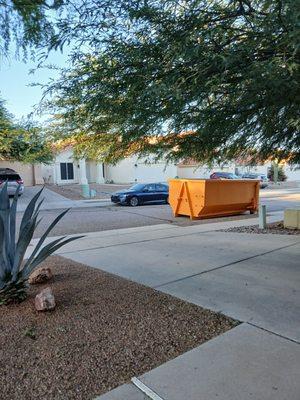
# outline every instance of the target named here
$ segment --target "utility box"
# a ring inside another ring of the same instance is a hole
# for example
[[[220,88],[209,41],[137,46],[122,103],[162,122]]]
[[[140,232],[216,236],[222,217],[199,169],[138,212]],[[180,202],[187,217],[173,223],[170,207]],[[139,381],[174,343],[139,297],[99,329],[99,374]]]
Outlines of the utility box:
[[[184,215],[188,216],[192,219],[197,219],[213,217],[233,215],[243,213],[247,211],[254,213],[258,211],[259,191],[260,182],[256,180],[209,180],[170,179],[169,182],[169,202],[175,216]]]
[[[284,226],[285,228],[296,229],[300,229],[300,208],[296,208],[298,209],[285,209],[284,212]]]

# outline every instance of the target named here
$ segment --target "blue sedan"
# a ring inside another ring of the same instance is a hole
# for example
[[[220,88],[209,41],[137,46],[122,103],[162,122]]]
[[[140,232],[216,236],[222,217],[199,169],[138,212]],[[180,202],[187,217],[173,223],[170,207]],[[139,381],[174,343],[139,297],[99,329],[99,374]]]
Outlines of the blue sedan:
[[[130,188],[125,190],[117,191],[111,195],[111,202],[125,205],[129,205],[134,207],[142,204],[147,203],[162,201],[168,204],[169,194],[169,188],[167,184],[161,183],[152,183],[148,184],[135,184]]]

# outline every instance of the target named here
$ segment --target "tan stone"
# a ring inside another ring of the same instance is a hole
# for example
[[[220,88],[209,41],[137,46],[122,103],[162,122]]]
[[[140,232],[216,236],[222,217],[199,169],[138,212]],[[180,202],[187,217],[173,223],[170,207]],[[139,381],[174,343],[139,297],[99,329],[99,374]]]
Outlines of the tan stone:
[[[42,267],[34,271],[30,276],[28,282],[33,285],[33,284],[37,284],[44,283],[50,280],[53,276],[50,268],[46,268]]]
[[[54,296],[51,288],[49,287],[48,287],[44,289],[35,297],[35,307],[37,311],[47,311],[52,310],[54,309],[56,305]]]
[[[285,209],[284,214],[284,226],[285,228],[296,229],[300,229],[300,208],[297,208],[293,209]]]

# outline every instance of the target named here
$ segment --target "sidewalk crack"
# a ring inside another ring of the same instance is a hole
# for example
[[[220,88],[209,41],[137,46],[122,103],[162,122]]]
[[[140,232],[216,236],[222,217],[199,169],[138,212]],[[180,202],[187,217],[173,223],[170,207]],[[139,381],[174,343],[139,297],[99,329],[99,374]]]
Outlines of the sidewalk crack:
[[[287,248],[298,245],[300,242],[296,242],[296,243],[291,244],[274,249],[251,256],[232,262],[213,268],[197,273],[193,274],[164,283],[163,283],[152,288],[157,289],[165,286],[171,284],[183,281],[187,279],[205,274],[234,265],[238,264],[245,261],[249,260],[268,254]]]

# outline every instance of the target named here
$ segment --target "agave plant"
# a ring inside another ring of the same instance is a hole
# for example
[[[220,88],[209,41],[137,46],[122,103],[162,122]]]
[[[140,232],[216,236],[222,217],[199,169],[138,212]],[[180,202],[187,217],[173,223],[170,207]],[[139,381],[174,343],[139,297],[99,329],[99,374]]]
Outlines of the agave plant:
[[[13,301],[20,302],[26,298],[28,284],[27,281],[30,275],[37,266],[49,256],[64,245],[83,236],[67,238],[64,236],[51,242],[43,246],[43,244],[48,235],[53,228],[69,210],[65,210],[59,215],[55,219],[49,226],[38,242],[28,259],[24,260],[24,256],[32,238],[35,230],[41,220],[39,217],[40,208],[43,202],[40,198],[43,188],[32,198],[25,211],[22,218],[18,236],[16,239],[16,217],[19,188],[17,190],[12,201],[9,198],[7,188],[7,182],[0,191],[0,305],[7,304]]]

